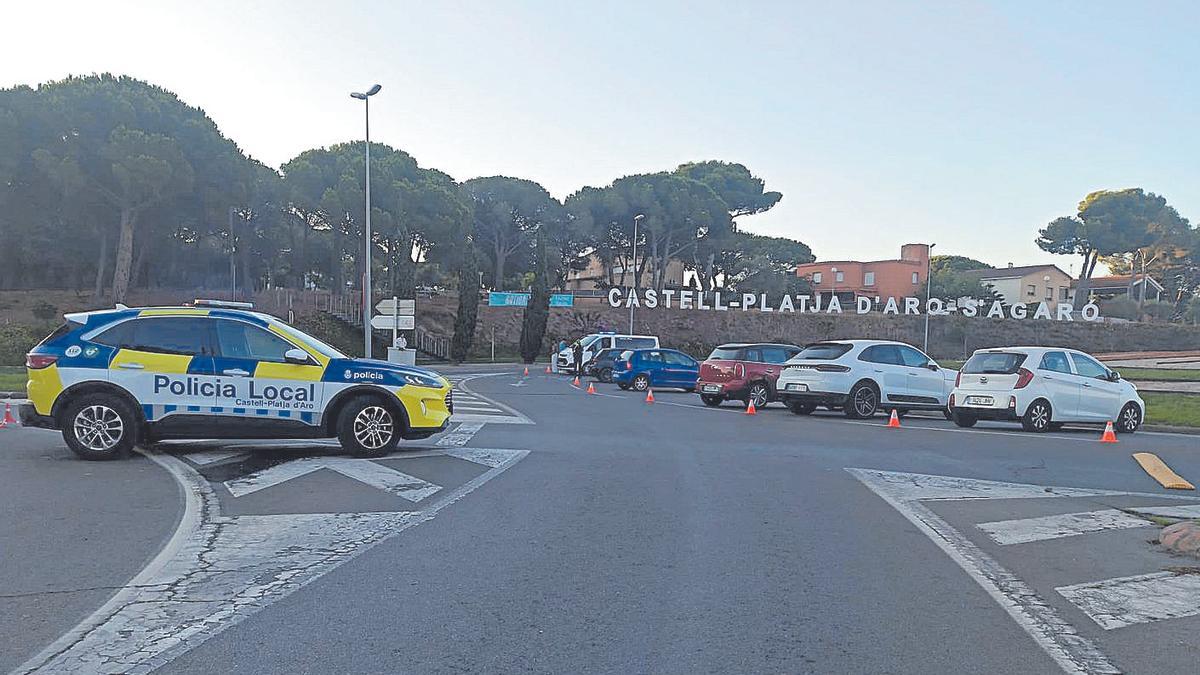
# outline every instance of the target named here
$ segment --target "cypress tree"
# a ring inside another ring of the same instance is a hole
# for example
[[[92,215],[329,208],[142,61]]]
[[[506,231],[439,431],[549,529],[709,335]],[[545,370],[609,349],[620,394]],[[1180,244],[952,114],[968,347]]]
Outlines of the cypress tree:
[[[547,263],[547,249],[544,231],[540,226],[536,234],[535,275],[529,301],[525,309],[520,340],[520,350],[523,361],[528,364],[533,362],[541,352],[548,318],[550,297]]]
[[[479,301],[479,285],[478,264],[474,245],[467,241],[464,252],[459,263],[458,278],[459,298],[450,350],[450,359],[457,364],[466,360],[471,349],[476,326]]]

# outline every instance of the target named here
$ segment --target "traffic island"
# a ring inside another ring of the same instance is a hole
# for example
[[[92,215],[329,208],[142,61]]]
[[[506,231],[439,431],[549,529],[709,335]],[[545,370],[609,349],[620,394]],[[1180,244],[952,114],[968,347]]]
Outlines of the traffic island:
[[[1176,553],[1200,557],[1200,523],[1193,521],[1185,521],[1169,525],[1161,531],[1159,538],[1160,543],[1169,550]]]

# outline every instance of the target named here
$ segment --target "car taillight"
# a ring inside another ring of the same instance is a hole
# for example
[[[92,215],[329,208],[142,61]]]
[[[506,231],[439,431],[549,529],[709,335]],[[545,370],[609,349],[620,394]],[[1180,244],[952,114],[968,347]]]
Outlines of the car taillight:
[[[626,370],[632,370],[632,361],[626,361],[625,366],[626,364]]]
[[[960,386],[962,373],[960,370],[956,376],[955,384],[955,388],[956,387]]]
[[[948,407],[953,409],[955,401],[955,397],[953,393],[949,396],[948,403]]]
[[[822,364],[815,367],[816,370],[822,372],[849,372],[850,368],[846,366],[833,364]]]
[[[1020,389],[1026,387],[1031,381],[1033,377],[1033,373],[1029,370],[1024,368],[1019,368],[1018,373],[1018,379],[1014,387],[1016,389]]]
[[[736,363],[734,369],[735,377],[739,379],[745,377],[745,369],[742,363]]]
[[[56,356],[43,355],[30,353],[32,354],[27,354],[26,363],[26,368],[35,370],[47,368],[58,360]]]

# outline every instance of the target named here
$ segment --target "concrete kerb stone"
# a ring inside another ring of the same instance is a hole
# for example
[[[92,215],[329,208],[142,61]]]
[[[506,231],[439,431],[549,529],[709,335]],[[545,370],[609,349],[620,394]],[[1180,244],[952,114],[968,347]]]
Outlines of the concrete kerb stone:
[[[1160,532],[1159,541],[1164,547],[1173,552],[1188,555],[1195,557],[1200,557],[1200,523],[1192,521],[1184,521],[1167,526]]]

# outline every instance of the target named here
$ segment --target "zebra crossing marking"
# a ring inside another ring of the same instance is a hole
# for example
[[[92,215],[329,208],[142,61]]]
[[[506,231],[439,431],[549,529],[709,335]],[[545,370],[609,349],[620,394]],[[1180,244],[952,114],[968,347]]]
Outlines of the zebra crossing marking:
[[[1200,572],[1163,571],[1154,573],[1116,578],[1061,587],[1055,589],[1106,631],[1143,623],[1200,615]]]
[[[1093,642],[1084,636],[1028,584],[1003,566],[922,502],[1003,499],[1040,499],[1070,497],[1133,496],[1167,500],[1196,499],[1184,496],[1082,488],[1055,487],[965,478],[853,468],[846,468],[848,472],[879,497],[894,508],[954,561],[1004,609],[1066,673],[1117,673],[1121,672]],[[1169,618],[1166,611],[1145,611],[1138,615],[1136,607],[1122,615]],[[1118,593],[1108,600],[1110,605],[1117,606]],[[1123,591],[1125,586],[1113,584],[1113,588]]]
[[[1117,529],[1148,527],[1156,526],[1153,522],[1117,509],[1105,509],[1094,511],[980,523],[976,525],[1000,545],[1009,545],[1082,535],[1088,533]]]

